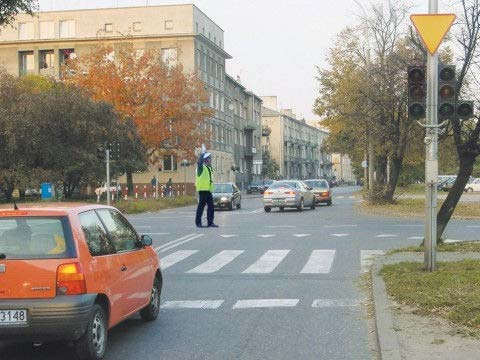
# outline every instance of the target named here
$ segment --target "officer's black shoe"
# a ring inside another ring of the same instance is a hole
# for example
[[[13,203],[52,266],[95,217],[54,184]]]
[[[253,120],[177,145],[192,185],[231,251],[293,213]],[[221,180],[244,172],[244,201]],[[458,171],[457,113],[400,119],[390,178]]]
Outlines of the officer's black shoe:
[[[219,226],[213,223],[211,224],[209,224],[208,227],[218,228]]]

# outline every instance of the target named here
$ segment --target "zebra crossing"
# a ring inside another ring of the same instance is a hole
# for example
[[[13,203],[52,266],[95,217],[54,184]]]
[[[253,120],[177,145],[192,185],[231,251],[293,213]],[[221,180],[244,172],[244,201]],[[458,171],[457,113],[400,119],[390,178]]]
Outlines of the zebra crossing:
[[[253,275],[264,275],[274,273],[285,260],[290,256],[295,256],[298,261],[298,254],[292,255],[292,249],[269,249],[260,255],[256,254],[255,260],[242,270],[239,271],[240,274]],[[221,250],[214,254],[210,254],[208,258],[203,258],[200,263],[196,262],[193,267],[185,271],[185,274],[212,274],[220,271],[226,269],[237,261],[240,256],[247,253],[245,250]],[[312,249],[308,256],[303,258],[304,263],[298,274],[330,274],[338,253],[335,249]],[[161,266],[162,270],[170,269],[195,255],[201,255],[201,250],[185,250],[181,249],[173,252],[165,256],[161,256]],[[374,260],[377,257],[385,255],[386,250],[361,250],[359,256],[360,273],[364,273],[368,271]]]

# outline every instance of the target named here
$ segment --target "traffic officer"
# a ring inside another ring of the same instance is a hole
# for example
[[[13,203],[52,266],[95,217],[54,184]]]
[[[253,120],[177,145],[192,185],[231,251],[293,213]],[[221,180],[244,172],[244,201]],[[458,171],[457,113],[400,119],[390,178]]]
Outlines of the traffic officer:
[[[207,204],[207,227],[218,227],[218,225],[214,224],[214,207],[212,194],[214,186],[213,179],[213,171],[211,165],[211,154],[207,152],[202,152],[197,162],[196,185],[196,190],[199,195],[199,199],[196,214],[196,218],[195,222],[197,227],[203,227],[201,220],[205,206]]]

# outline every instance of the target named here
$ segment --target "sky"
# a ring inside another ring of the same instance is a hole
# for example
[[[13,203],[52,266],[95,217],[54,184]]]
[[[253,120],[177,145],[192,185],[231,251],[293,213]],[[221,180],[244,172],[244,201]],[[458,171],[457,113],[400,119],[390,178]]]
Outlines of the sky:
[[[279,108],[292,108],[299,118],[313,121],[317,118],[312,109],[318,90],[315,78],[317,73],[316,66],[323,68],[327,66],[326,59],[329,49],[333,44],[338,33],[345,27],[358,21],[361,10],[354,0],[169,0],[39,0],[40,10],[44,11],[89,8],[134,6],[193,3],[205,13],[225,31],[224,47],[227,52],[233,56],[232,60],[227,60],[226,71],[234,77],[239,76],[242,84],[259,96],[276,95],[279,101]],[[411,0],[414,13],[427,13],[428,0]],[[358,0],[367,9],[370,0]]]

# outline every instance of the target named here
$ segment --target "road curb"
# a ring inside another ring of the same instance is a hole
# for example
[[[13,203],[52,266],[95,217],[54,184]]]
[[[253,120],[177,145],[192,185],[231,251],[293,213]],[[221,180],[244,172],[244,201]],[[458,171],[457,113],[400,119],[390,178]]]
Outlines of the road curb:
[[[386,288],[383,279],[379,274],[383,261],[374,260],[374,264],[371,269],[373,302],[374,302],[375,320],[376,334],[380,357],[381,360],[401,360],[400,348],[397,336],[394,329],[393,318],[391,311],[392,304],[386,293]]]

